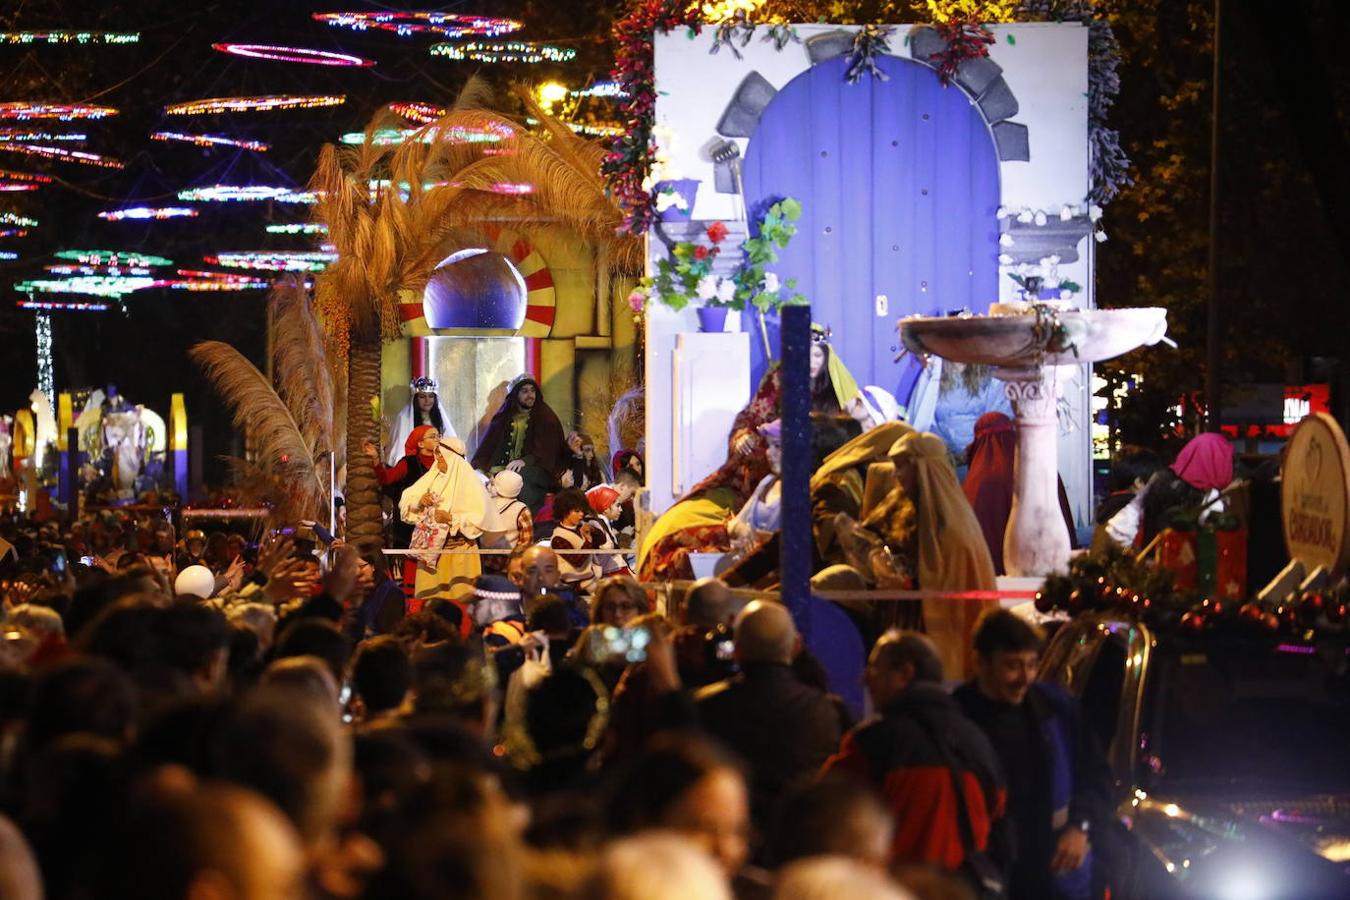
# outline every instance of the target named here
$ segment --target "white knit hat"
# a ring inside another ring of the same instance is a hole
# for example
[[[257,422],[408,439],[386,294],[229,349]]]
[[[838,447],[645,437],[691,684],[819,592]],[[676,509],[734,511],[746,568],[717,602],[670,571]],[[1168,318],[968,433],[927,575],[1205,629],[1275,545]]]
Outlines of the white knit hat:
[[[519,473],[509,470],[502,470],[493,477],[494,490],[498,496],[506,498],[514,498],[518,497],[523,487],[523,479]]]

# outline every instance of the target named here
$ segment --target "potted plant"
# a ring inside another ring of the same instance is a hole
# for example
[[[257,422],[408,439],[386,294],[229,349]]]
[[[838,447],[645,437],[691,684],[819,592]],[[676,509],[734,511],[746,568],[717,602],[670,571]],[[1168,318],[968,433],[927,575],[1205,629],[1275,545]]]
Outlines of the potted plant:
[[[727,309],[734,301],[737,286],[732,280],[714,275],[712,269],[727,233],[726,225],[718,220],[707,227],[698,240],[673,243],[667,256],[658,260],[653,274],[642,279],[628,299],[634,311],[640,311],[648,301],[657,301],[677,311],[696,304],[703,331],[720,331],[724,328]]]

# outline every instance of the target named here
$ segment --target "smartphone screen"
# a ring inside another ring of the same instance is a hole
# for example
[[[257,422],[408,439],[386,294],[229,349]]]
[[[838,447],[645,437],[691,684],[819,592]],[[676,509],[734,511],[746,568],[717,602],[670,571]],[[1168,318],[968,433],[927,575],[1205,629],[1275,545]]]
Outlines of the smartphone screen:
[[[66,573],[68,564],[65,549],[56,549],[51,552],[50,567],[51,572],[58,575],[63,575]]]

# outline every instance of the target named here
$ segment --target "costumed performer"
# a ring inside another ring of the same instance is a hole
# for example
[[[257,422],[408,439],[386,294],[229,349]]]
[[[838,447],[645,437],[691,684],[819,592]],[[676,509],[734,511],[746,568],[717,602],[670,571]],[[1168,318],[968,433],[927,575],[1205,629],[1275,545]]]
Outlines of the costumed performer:
[[[1003,540],[1012,505],[1017,441],[1015,424],[1005,414],[988,411],[977,420],[974,430],[974,440],[968,451],[968,470],[961,487],[974,512],[986,542],[997,575],[1006,572],[1003,562]]]
[[[419,479],[405,490],[398,501],[401,520],[415,526],[408,549],[429,551],[415,556],[414,604],[410,604],[410,613],[420,609],[420,603],[434,596],[457,600],[472,592],[474,581],[482,572],[477,553],[435,553],[441,550],[473,550],[482,534],[502,531],[495,509],[479,476],[463,456],[463,444],[455,437],[433,450],[433,464]]]
[[[643,537],[638,560],[641,581],[682,579],[693,579],[693,571],[688,559],[689,552],[727,552],[731,547],[726,528],[728,517],[743,506],[756,485],[768,474],[767,443],[758,433],[759,427],[779,417],[781,390],[781,368],[776,362],[766,372],[749,404],[737,414],[728,438],[728,454],[725,462],[717,471],[706,477],[656,520]]]
[[[1225,436],[1212,432],[1197,435],[1186,444],[1170,467],[1159,469],[1129,503],[1106,523],[1107,534],[1122,547],[1144,547],[1168,525],[1168,517],[1179,508],[1199,508],[1198,524],[1227,509],[1221,493],[1233,480],[1233,449]]]
[[[1011,416],[1013,411],[1002,383],[993,378],[989,366],[959,363],[933,356],[928,358],[915,384],[904,416],[916,430],[931,432],[939,436],[953,456],[960,458],[973,441],[976,420],[986,412],[997,411]]]
[[[758,428],[759,433],[766,440],[766,451],[770,472],[761,479],[743,506],[728,522],[726,527],[733,545],[740,549],[746,549],[781,529],[781,462],[782,458],[781,435],[781,420],[776,419]]]
[[[908,424],[892,421],[866,431],[844,444],[824,459],[813,474],[809,483],[812,508],[812,525],[817,555],[823,566],[848,562],[843,553],[836,526],[836,516],[841,513],[855,520],[862,519],[866,480],[870,465],[886,461],[891,447],[903,436],[914,431]]]
[[[556,489],[559,471],[570,454],[559,418],[544,400],[538,383],[531,377],[522,375],[513,382],[504,401],[492,418],[472,459],[473,466],[491,476],[505,469],[518,472],[524,480],[520,498],[534,513],[538,513],[548,493]]]
[[[913,501],[917,547],[918,587],[923,590],[952,591],[995,590],[996,582],[992,560],[976,517],[960,487],[945,444],[934,434],[913,432],[899,439],[890,451],[901,496]],[[924,629],[938,646],[946,673],[967,673],[969,649],[976,620],[985,609],[997,607],[997,601],[982,601],[924,599],[922,603]]]
[[[598,485],[608,482],[609,478],[597,457],[594,441],[587,433],[573,432],[567,437],[567,444],[570,451],[570,457],[565,464],[559,480],[562,487],[575,487],[585,492]]]
[[[386,448],[386,463],[392,467],[401,459],[400,448],[404,448],[408,437],[415,427],[430,425],[434,427],[443,438],[457,437],[446,409],[440,401],[437,382],[428,377],[420,377],[410,382],[411,396],[408,404],[400,411],[391,428],[389,442]]]
[[[504,470],[494,475],[488,487],[497,515],[498,520],[504,531],[484,541],[484,547],[491,549],[523,549],[534,542],[533,515],[527,506],[518,498],[524,482],[518,472]],[[509,558],[502,555],[490,555],[483,558],[483,567],[486,572],[505,573]]]
[[[614,525],[622,514],[621,495],[619,491],[607,485],[597,485],[586,492],[586,498],[593,514],[583,520],[591,526],[596,539],[596,549],[618,549],[621,545]],[[593,562],[599,567],[601,577],[607,578],[614,575],[632,576],[632,572],[624,557],[618,553],[610,555],[596,555]]]
[[[821,414],[847,414],[859,420],[866,415],[862,394],[856,381],[830,343],[831,332],[829,328],[813,323],[811,327],[812,344],[810,349],[809,364],[811,399],[811,412]]]
[[[561,584],[579,594],[586,592],[594,583],[596,574],[592,554],[574,552],[599,548],[599,536],[593,526],[585,521],[585,517],[592,511],[586,495],[576,488],[567,488],[558,493],[553,499],[555,525],[550,538],[550,546],[558,555]]]
[[[435,454],[442,436],[435,426],[421,425],[413,429],[404,439],[404,454],[394,465],[387,467],[381,462],[374,443],[366,442],[363,449],[372,461],[376,478],[385,494],[397,505],[404,492],[421,478],[435,463]],[[391,546],[396,549],[407,549],[413,533],[413,524],[404,522],[400,516],[395,516],[390,526]],[[405,586],[412,586],[412,569],[410,561],[405,558]]]

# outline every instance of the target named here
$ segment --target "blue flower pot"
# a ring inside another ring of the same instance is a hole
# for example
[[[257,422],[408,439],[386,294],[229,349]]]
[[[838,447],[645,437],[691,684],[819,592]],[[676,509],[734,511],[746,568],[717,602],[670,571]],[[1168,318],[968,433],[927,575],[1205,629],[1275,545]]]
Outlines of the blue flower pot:
[[[720,333],[724,331],[728,312],[726,307],[705,307],[697,307],[697,313],[701,332],[708,333]]]
[[[674,206],[658,213],[660,220],[664,222],[682,222],[691,220],[699,184],[699,179],[678,179],[677,180],[663,181],[657,183],[655,192],[658,194],[673,191],[685,201],[687,208],[682,210]]]

